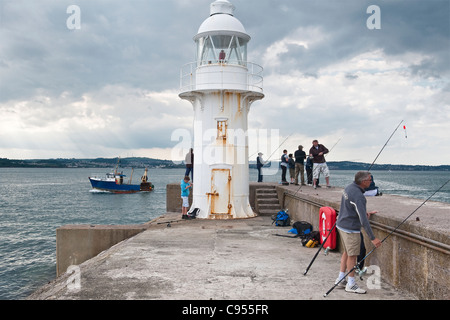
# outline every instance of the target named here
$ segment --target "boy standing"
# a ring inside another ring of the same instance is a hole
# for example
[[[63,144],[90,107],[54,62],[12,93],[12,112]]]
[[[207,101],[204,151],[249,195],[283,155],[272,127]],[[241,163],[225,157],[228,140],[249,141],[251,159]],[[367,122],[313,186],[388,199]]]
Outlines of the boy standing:
[[[189,219],[189,217],[187,213],[189,208],[189,197],[190,189],[192,189],[192,183],[189,182],[190,180],[189,176],[185,176],[183,180],[182,179],[180,185],[181,189],[182,207],[182,219]]]

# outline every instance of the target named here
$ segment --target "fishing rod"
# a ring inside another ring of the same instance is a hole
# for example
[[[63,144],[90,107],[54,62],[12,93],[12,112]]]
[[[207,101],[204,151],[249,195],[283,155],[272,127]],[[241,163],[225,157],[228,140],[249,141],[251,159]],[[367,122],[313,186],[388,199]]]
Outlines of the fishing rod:
[[[374,160],[367,171],[371,171],[370,170],[374,164],[378,157],[381,153],[392,137],[399,127],[403,121],[402,119],[401,121],[392,133],[391,135],[386,142]]]
[[[258,153],[258,151],[249,156],[249,160],[251,158]]]
[[[324,246],[332,232],[336,226],[336,221],[330,230],[328,230],[329,232],[327,236],[317,251],[312,260],[306,269],[303,275],[306,275],[310,268],[314,262],[319,253]],[[326,250],[325,248],[325,255],[327,255],[329,250],[330,250],[330,248],[329,246]]]
[[[339,142],[342,138],[338,138],[340,139],[330,148],[332,149],[329,149],[328,153],[323,156],[325,156],[333,150],[333,149]]]
[[[266,161],[268,161],[278,149],[282,146],[293,133],[292,133],[286,137],[283,141],[272,153]]]
[[[394,229],[380,242],[382,243],[388,238],[405,222],[417,211],[430,199],[445,186],[449,181],[450,183],[450,179],[449,179],[440,187],[435,191],[424,201],[410,214]],[[343,281],[350,273],[356,269],[360,270],[359,269],[360,264],[378,248],[376,247],[375,247],[360,261],[349,271],[330,289],[324,294],[324,297],[326,297],[333,291],[335,287],[339,285],[341,281]]]
[[[293,133],[292,133],[286,137],[283,141],[272,153],[266,161],[268,161],[272,156],[286,141]],[[249,159],[251,158],[258,153],[258,151],[254,153],[250,156],[249,155]]]

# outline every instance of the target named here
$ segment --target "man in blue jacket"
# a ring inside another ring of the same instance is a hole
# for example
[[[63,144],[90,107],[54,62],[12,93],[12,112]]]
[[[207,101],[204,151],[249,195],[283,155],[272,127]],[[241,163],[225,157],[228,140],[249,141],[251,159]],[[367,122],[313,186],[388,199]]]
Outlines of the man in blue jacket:
[[[371,228],[368,217],[377,211],[367,212],[366,207],[366,199],[364,195],[365,189],[371,184],[371,176],[370,172],[364,171],[360,171],[355,174],[354,182],[347,186],[343,193],[338,217],[336,225],[342,243],[344,247],[344,252],[341,259],[340,272],[338,277],[336,283],[342,279],[348,270],[350,270],[356,265],[357,257],[360,254],[361,228],[362,226],[374,246],[378,248],[381,244],[380,240],[376,238]],[[354,274],[354,269],[348,276],[348,281],[342,280],[338,285],[344,287],[347,292],[360,293],[366,293],[366,291],[359,288],[355,281]]]

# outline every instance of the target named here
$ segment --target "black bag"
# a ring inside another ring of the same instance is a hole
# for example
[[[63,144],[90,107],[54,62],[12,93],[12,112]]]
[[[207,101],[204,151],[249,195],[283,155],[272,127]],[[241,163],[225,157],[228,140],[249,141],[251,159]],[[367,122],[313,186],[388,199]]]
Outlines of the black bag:
[[[194,208],[192,212],[187,214],[192,218],[196,218],[196,217],[198,214],[200,210],[199,208]]]
[[[297,231],[297,235],[302,238],[306,236],[313,231],[313,226],[309,223],[305,221],[298,221],[294,223],[293,226]]]
[[[301,241],[303,246],[307,246],[307,245],[310,241],[314,242],[308,247],[313,247],[319,244],[320,240],[320,232],[318,231],[313,231],[309,233],[303,238],[302,237],[302,241]]]

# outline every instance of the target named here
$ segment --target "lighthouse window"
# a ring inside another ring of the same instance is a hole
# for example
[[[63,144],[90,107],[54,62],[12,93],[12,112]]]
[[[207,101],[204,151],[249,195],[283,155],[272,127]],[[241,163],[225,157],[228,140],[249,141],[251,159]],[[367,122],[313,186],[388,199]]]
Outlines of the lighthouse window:
[[[207,36],[208,37],[202,38],[198,42],[199,63],[202,64],[207,64],[216,63],[218,59],[218,57],[215,53],[215,48],[212,41],[211,37]]]
[[[248,40],[232,35],[213,35],[211,36],[207,36],[197,39],[197,59],[198,65],[213,64],[222,63],[244,65],[246,64],[247,54],[247,44]]]

